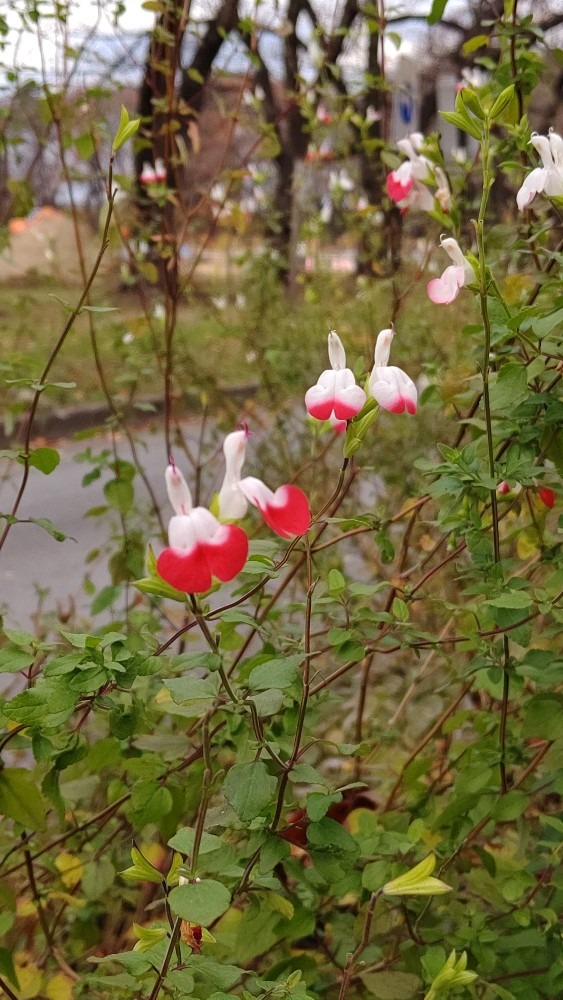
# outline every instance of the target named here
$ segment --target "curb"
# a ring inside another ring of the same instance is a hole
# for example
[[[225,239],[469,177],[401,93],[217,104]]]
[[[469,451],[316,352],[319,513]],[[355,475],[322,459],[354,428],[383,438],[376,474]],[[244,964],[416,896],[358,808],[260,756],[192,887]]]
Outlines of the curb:
[[[69,407],[59,407],[38,415],[34,421],[32,438],[42,437],[49,438],[71,437],[78,432],[97,429],[101,432],[107,429],[104,425],[112,418],[112,412],[106,403],[91,403]],[[123,419],[139,424],[146,424],[164,412],[164,399],[160,396],[156,398],[144,398],[136,402],[143,407],[149,405],[151,410],[138,409],[134,404],[123,411]],[[259,388],[258,382],[240,386],[218,388],[217,393],[235,401],[242,401],[249,397],[255,396]],[[0,425],[0,447],[5,448],[17,446],[21,441],[26,417],[24,412],[11,434],[7,434]],[[187,416],[194,415],[200,411],[200,396],[195,396],[182,399],[181,414]]]

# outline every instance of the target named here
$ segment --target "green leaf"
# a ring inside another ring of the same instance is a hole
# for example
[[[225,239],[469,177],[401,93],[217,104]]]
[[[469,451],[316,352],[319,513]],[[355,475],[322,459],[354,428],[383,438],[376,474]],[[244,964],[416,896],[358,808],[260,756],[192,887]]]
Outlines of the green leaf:
[[[41,447],[29,452],[28,461],[30,466],[37,469],[48,476],[60,463],[60,456],[59,452],[52,448],[46,447]]]
[[[21,768],[4,768],[0,773],[0,813],[18,822],[23,826],[33,830],[44,831],[46,827],[46,812],[42,797],[28,770]]]
[[[131,120],[127,111],[123,105],[121,108],[120,123],[112,144],[112,152],[115,153],[136,133],[140,125],[140,118]]]
[[[431,25],[438,23],[441,19],[444,13],[448,0],[433,0],[432,6],[430,12],[427,17],[427,22]]]
[[[340,571],[336,569],[330,569],[327,582],[329,593],[336,595],[342,594],[346,588],[346,580]]]
[[[563,709],[563,695],[546,693],[533,696],[528,702],[524,710],[522,735],[525,739],[536,737],[548,740],[558,739],[561,735],[561,724]]]
[[[510,363],[503,366],[500,370],[495,381],[490,384],[490,393],[491,407],[494,411],[505,410],[512,410],[527,398],[528,394],[526,368],[522,365]]]
[[[500,821],[511,821],[517,819],[525,810],[529,803],[528,797],[523,791],[513,790],[500,797],[494,805],[490,813],[494,819]]]
[[[107,585],[100,590],[96,595],[91,605],[91,614],[95,616],[110,607],[120,596],[123,588],[120,586]]]
[[[74,710],[79,694],[70,690],[59,681],[52,686],[46,683],[24,691],[17,695],[3,707],[3,714],[11,720],[29,725],[37,724],[44,729],[56,728],[67,720]]]
[[[499,117],[503,110],[510,104],[513,99],[515,91],[515,86],[511,84],[503,90],[494,102],[489,114],[490,119],[493,120],[498,117]]]
[[[481,134],[478,125],[467,116],[455,111],[449,112],[440,111],[439,114],[444,120],[454,125],[470,135],[478,141],[481,141]]]
[[[290,687],[298,676],[299,670],[303,657],[296,655],[292,655],[284,658],[267,660],[253,669],[248,680],[248,684],[251,690],[282,689]]]
[[[168,845],[182,854],[190,856],[192,852],[195,838],[195,832],[192,828],[184,827],[178,831],[168,842]],[[202,836],[199,851],[200,854],[206,854],[225,847],[224,841],[219,837],[204,832]]]
[[[362,980],[367,988],[369,995],[380,1000],[410,1000],[417,995],[420,988],[420,980],[415,974],[397,971],[382,971],[382,972],[359,974]]]
[[[134,581],[133,584],[140,592],[175,601],[185,604],[187,599],[185,592],[181,592],[167,583],[161,577],[147,577]]]
[[[352,853],[357,851],[357,845],[355,840],[341,824],[329,818],[325,817],[318,822],[310,824],[307,831],[307,837],[308,843],[311,848],[339,852]]]
[[[113,479],[104,485],[104,494],[109,505],[122,514],[126,514],[131,509],[134,499],[134,489],[132,484],[129,480],[123,479]]]
[[[184,704],[199,701],[205,701],[213,699],[217,696],[218,686],[214,678],[201,678],[189,675],[184,677],[164,680],[164,683],[170,694],[173,700],[177,704]]]
[[[273,799],[277,785],[277,779],[269,773],[265,764],[261,761],[237,764],[229,770],[226,776],[223,789],[225,797],[241,821],[247,822],[261,815],[265,815],[273,805]]]
[[[207,927],[220,917],[229,908],[231,901],[231,894],[221,883],[210,879],[204,879],[199,882],[179,886],[171,891],[169,898],[171,910],[183,919]]]
[[[330,793],[318,792],[311,792],[307,798],[306,809],[309,819],[313,822],[318,822],[325,816],[331,804],[340,802],[343,795],[339,792]]]
[[[463,55],[468,55],[482,47],[489,45],[489,36],[483,34],[475,36],[463,44],[462,49]]]
[[[508,590],[494,598],[488,599],[486,602],[489,606],[499,608],[528,610],[532,606],[533,602],[531,597],[527,592],[519,590]]]

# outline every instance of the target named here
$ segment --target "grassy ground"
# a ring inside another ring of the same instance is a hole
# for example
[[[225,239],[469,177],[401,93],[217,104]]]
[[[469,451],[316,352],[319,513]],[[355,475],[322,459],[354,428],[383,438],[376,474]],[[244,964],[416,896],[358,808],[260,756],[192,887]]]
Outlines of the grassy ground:
[[[356,365],[358,374],[370,368],[376,334],[390,322],[394,294],[410,287],[415,272],[410,267],[394,279],[359,280],[325,273],[304,279],[300,296],[291,304],[275,283],[268,259],[253,262],[230,279],[231,295],[225,295],[225,278],[198,277],[179,307],[174,347],[174,380],[176,397],[204,390],[211,394],[227,386],[259,382],[261,372],[269,401],[279,406],[280,395],[299,396],[327,364],[326,333],[335,327],[346,344],[350,365]],[[122,290],[110,265],[96,283],[93,302],[116,311],[94,313],[97,343],[107,385],[116,400],[157,398],[162,394],[164,353],[164,321],[158,317],[158,295],[149,288],[149,318],[145,315],[135,290]],[[3,286],[0,309],[3,377],[14,381],[3,394],[0,413],[6,425],[26,407],[31,390],[24,380],[37,379],[69,313],[63,302],[73,305],[79,293],[76,285],[68,287],[55,279],[36,276]],[[405,296],[396,319],[397,334],[391,360],[416,377],[426,370],[430,375],[445,362],[454,387],[467,374],[470,349],[460,336],[461,328],[472,319],[464,295],[452,307],[437,308],[428,301],[422,279]],[[50,373],[49,382],[75,383],[73,388],[53,387],[45,393],[41,407],[102,401],[103,394],[93,358],[87,315],[79,317]]]

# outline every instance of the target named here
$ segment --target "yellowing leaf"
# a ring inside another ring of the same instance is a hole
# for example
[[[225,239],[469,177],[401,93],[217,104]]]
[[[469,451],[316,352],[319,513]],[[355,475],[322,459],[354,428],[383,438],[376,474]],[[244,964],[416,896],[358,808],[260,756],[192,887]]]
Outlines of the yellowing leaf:
[[[45,995],[51,1000],[72,1000],[72,994],[73,980],[63,973],[58,973],[54,978],[49,981],[45,989]]]
[[[83,908],[86,904],[86,899],[78,898],[69,893],[61,891],[53,891],[48,893],[48,899],[60,900],[75,908]]]
[[[409,871],[385,884],[382,891],[387,895],[430,895],[447,893],[451,891],[451,887],[431,875],[436,865],[436,857],[430,853],[425,859]]]
[[[65,887],[71,889],[80,883],[84,873],[83,865],[78,857],[68,852],[62,852],[55,860],[55,865],[61,875],[61,881]]]
[[[42,991],[43,977],[41,970],[32,962],[28,962],[25,954],[21,953],[16,955],[14,965],[19,985],[19,988],[17,992],[18,1000],[32,1000]]]
[[[538,553],[537,534],[534,529],[524,529],[519,532],[516,547],[518,556],[522,561],[530,558]]]

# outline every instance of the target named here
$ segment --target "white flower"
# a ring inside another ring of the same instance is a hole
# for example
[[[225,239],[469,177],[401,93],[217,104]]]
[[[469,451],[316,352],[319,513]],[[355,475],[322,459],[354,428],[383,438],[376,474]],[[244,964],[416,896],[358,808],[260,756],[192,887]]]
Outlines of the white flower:
[[[563,197],[563,138],[551,129],[547,138],[534,132],[530,141],[539,154],[543,166],[535,168],[525,179],[517,194],[517,201],[518,209],[522,211],[530,205],[536,194],[542,193],[549,197]]]

